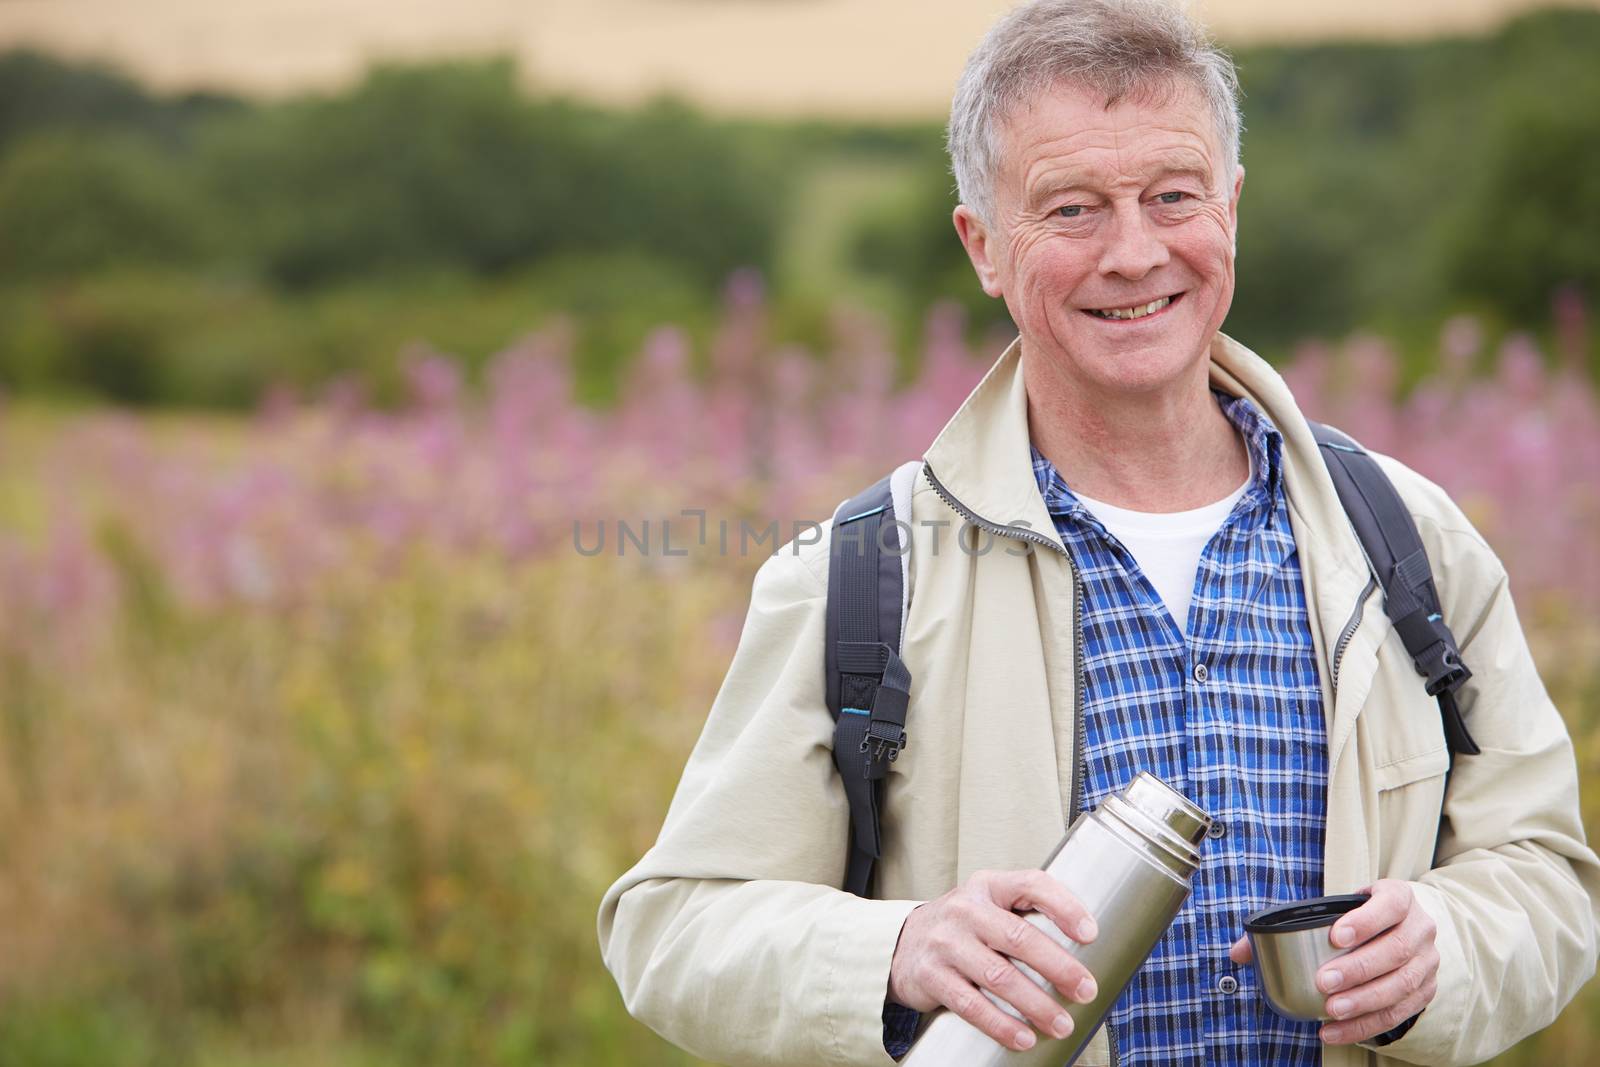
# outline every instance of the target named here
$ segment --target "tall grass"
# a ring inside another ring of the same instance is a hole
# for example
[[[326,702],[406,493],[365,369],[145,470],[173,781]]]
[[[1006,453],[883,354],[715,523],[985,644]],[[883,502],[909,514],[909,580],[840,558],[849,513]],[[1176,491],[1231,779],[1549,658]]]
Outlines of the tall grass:
[[[616,407],[593,411],[574,402],[563,333],[550,330],[504,352],[476,385],[435,354],[409,354],[407,404],[380,411],[347,386],[313,397],[272,396],[252,420],[218,421],[0,407],[0,1066],[61,1065],[649,1064],[690,1062],[626,1016],[596,954],[593,921],[599,894],[650,842],[737,636],[750,576],[764,552],[718,551],[717,524],[822,518],[839,497],[925,445],[999,347],[969,347],[952,312],[933,313],[915,377],[899,381],[888,345],[869,323],[843,317],[830,352],[769,349],[759,285],[740,277],[707,352],[663,328],[640,351]],[[1600,776],[1599,415],[1593,385],[1573,368],[1584,341],[1580,311],[1556,354],[1512,337],[1491,351],[1467,319],[1441,337],[1438,373],[1399,396],[1390,349],[1373,338],[1303,351],[1286,370],[1308,408],[1417,466],[1457,495],[1505,557],[1548,679],[1573,727],[1586,784]],[[1591,993],[1507,1062],[1587,1064],[1600,1001]],[[649,519],[654,547],[577,552],[573,534]],[[663,519],[686,556],[660,552]]]

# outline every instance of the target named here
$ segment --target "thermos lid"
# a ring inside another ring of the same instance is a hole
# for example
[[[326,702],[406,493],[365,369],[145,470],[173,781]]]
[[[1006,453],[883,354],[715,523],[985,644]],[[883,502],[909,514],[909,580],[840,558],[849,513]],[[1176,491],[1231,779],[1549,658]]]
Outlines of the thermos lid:
[[[1126,801],[1169,829],[1192,846],[1198,846],[1212,822],[1211,818],[1201,809],[1157,778],[1146,772],[1140,772],[1122,794]]]

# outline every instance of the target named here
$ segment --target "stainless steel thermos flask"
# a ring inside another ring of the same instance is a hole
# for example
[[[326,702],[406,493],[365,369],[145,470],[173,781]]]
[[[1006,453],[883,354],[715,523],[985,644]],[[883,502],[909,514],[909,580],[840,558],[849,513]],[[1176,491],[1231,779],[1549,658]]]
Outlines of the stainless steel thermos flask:
[[[1043,867],[1075,895],[1096,919],[1099,936],[1087,946],[1070,940],[1046,917],[1036,912],[1025,917],[1083,963],[1096,980],[1099,996],[1088,1005],[1069,1001],[1033,969],[1017,961],[1018,968],[1060,1002],[1075,1024],[1072,1034],[1061,1040],[1040,1033],[1034,1047],[1022,1052],[1002,1046],[951,1011],[936,1012],[901,1063],[905,1067],[1062,1067],[1074,1063],[1140,965],[1144,962],[1189,895],[1192,875],[1199,865],[1198,848],[1213,820],[1203,811],[1155,777],[1142,772],[1119,794],[1109,796],[1096,810],[1079,815]],[[1023,1016],[985,989],[993,1003],[1020,1020]]]

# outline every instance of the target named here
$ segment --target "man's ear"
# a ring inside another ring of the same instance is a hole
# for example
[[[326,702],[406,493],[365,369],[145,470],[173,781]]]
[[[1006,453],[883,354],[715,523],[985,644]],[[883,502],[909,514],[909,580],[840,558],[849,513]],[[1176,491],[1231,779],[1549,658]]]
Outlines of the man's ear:
[[[999,297],[1003,295],[993,255],[1000,251],[1000,246],[983,221],[971,208],[962,203],[954,209],[952,219],[959,237],[971,261],[983,291],[991,297]]]
[[[1238,218],[1237,213],[1245,175],[1245,171],[1243,165],[1238,165],[1229,205],[1229,213],[1230,223],[1233,233],[1233,254],[1237,256],[1237,240]]]

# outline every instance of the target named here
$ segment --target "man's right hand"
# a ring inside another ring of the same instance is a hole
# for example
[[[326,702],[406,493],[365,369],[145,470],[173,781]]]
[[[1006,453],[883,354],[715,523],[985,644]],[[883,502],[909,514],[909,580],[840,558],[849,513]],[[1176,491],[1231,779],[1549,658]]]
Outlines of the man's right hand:
[[[923,1013],[942,1006],[949,1009],[1003,1045],[1020,1050],[1035,1044],[1034,1032],[997,1007],[979,990],[986,989],[1018,1010],[1037,1030],[1058,1038],[1071,1034],[1073,1023],[1057,1002],[1014,966],[1008,956],[1029,965],[1073,1001],[1088,1004],[1098,994],[1094,978],[1083,965],[1049,937],[1017,914],[1039,911],[1075,942],[1088,943],[1098,934],[1095,922],[1081,903],[1056,880],[1041,870],[976,872],[961,886],[912,910],[905,921],[891,963],[888,992],[890,1000]]]

